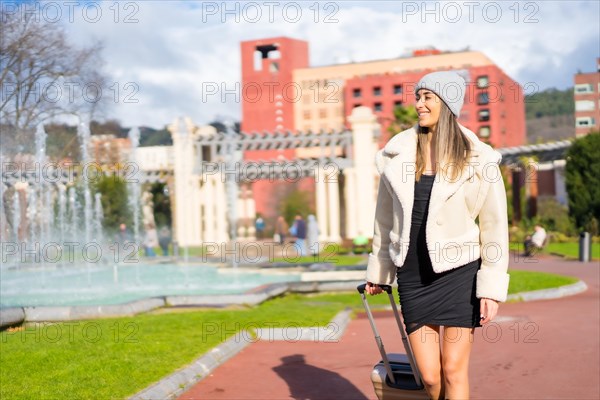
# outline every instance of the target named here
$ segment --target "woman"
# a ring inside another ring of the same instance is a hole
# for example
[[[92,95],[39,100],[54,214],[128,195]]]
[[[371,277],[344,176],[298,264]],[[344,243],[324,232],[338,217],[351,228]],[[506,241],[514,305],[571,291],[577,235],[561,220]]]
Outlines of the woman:
[[[378,284],[391,284],[397,279],[404,321],[417,364],[430,398],[469,398],[468,365],[474,328],[493,320],[497,314],[498,303],[506,300],[508,285],[508,227],[505,189],[499,169],[500,154],[479,140],[473,132],[458,124],[457,120],[464,101],[465,82],[456,72],[440,71],[423,76],[415,88],[418,125],[396,135],[376,155],[377,168],[381,175],[377,203],[372,250],[368,262],[366,291],[372,295],[382,293]],[[474,222],[478,216],[479,226]]]

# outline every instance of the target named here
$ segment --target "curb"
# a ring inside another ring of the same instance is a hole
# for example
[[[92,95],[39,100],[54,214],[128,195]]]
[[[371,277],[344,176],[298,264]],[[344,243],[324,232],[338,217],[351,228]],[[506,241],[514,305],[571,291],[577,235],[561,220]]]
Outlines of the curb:
[[[335,291],[353,291],[363,280],[351,281],[299,281],[284,283],[275,283],[262,285],[241,294],[214,296],[171,296],[147,298],[138,300],[128,303],[113,305],[79,306],[23,307],[13,307],[0,309],[0,329],[10,326],[30,322],[52,322],[108,318],[135,315],[163,307],[190,306],[206,306],[210,307],[234,305],[256,305],[287,292],[300,293]],[[581,280],[576,283],[555,288],[511,294],[507,296],[507,301],[528,301],[554,299],[577,294],[587,290],[587,285]]]
[[[127,303],[111,305],[73,306],[49,306],[13,307],[0,309],[0,329],[10,326],[30,322],[53,322],[96,319],[132,316],[164,307],[183,307],[187,306],[204,307],[218,307],[234,305],[254,306],[274,297],[281,295],[287,292],[312,292],[353,290],[363,281],[324,281],[304,282],[299,281],[287,283],[283,282],[267,284],[251,289],[242,294],[218,295],[174,296],[154,297],[137,300]]]
[[[533,291],[516,293],[507,296],[507,301],[529,301],[542,300],[555,299],[563,297],[570,296],[581,293],[587,290],[588,286],[581,280],[575,282],[577,283],[561,286],[556,288],[544,289]]]
[[[190,365],[186,366],[128,398],[128,400],[155,400],[174,399],[206,377],[215,369],[252,343],[266,337],[268,341],[290,340],[295,341],[312,341],[335,342],[339,341],[351,319],[352,309],[347,308],[340,312],[324,327],[292,327],[300,332],[300,337],[292,338],[287,337],[286,328],[268,329],[270,328],[254,328],[255,336],[246,330],[238,332],[232,337],[214,348],[194,361]],[[340,328],[335,331],[332,327]]]
[[[252,336],[248,331],[241,331],[226,341],[215,347],[194,361],[189,365],[162,379],[130,397],[129,400],[154,400],[173,399],[182,393],[195,383],[206,377],[209,373],[242,350],[252,342],[245,339]]]

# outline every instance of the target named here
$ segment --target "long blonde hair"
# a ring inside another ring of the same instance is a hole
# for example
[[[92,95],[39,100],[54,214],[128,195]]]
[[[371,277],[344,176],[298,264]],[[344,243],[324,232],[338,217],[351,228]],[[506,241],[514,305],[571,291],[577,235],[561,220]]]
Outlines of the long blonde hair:
[[[435,154],[436,156],[436,170],[444,174],[443,178],[457,179],[465,166],[471,150],[471,143],[462,132],[454,115],[443,101],[440,100],[441,104],[440,116],[437,125]],[[416,179],[418,182],[425,169],[425,165],[429,128],[419,126],[417,137]]]

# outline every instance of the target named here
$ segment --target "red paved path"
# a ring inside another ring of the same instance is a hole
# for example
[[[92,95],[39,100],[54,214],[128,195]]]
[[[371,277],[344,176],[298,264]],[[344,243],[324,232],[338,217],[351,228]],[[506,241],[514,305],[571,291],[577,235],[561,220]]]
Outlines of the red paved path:
[[[471,395],[472,399],[600,399],[600,347],[599,262],[585,264],[545,258],[536,263],[525,263],[521,260],[512,260],[511,268],[553,272],[575,276],[585,281],[589,288],[585,293],[560,299],[501,305],[498,322],[485,328],[476,329],[470,372]],[[379,357],[366,316],[361,314],[349,324],[343,338],[337,343],[289,342],[272,342],[264,341],[253,343],[182,395],[179,399],[375,399],[369,373]],[[397,328],[390,312],[377,313],[380,331],[388,352],[403,351]]]

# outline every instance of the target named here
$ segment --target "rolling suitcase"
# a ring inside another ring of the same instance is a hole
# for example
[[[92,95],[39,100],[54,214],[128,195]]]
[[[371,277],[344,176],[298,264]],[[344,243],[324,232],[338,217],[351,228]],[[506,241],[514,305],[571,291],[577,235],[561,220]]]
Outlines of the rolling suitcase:
[[[403,325],[394,299],[392,293],[392,287],[388,285],[379,285],[388,295],[399,328],[406,354],[398,354],[396,353],[386,354],[385,349],[374,322],[374,319],[367,301],[365,293],[366,284],[362,284],[357,287],[358,292],[359,292],[377,343],[378,348],[381,354],[382,360],[374,366],[371,376],[375,392],[379,400],[422,399],[430,399],[422,383],[418,369]]]

